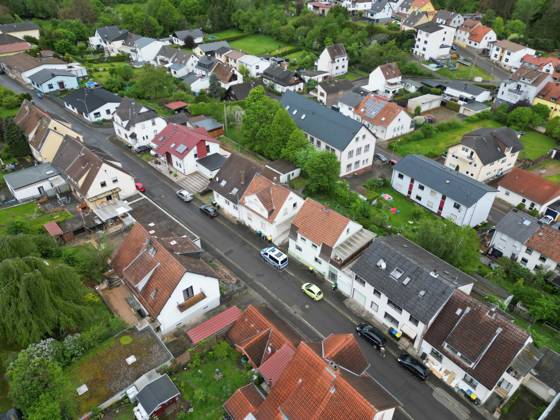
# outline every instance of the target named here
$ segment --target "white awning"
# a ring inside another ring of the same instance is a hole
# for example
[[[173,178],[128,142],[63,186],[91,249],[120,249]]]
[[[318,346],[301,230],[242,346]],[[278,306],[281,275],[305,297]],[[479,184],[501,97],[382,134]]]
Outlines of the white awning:
[[[111,219],[121,216],[121,215],[129,213],[132,209],[129,205],[122,201],[117,201],[117,202],[99,207],[93,209],[94,213],[104,222]]]

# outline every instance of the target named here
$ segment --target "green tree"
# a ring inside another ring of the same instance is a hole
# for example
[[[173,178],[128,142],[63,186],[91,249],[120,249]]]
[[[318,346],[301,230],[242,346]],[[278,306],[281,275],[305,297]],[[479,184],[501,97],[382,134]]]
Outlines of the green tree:
[[[281,157],[297,165],[297,155],[300,151],[308,148],[312,148],[305,136],[304,132],[300,129],[296,129],[291,132],[285,145],[282,150]]]
[[[224,95],[224,90],[221,86],[218,77],[213,72],[210,76],[209,84],[208,95],[209,96],[216,99],[222,99]]]
[[[506,22],[505,28],[506,34],[507,32],[508,37],[513,37],[513,35],[520,37],[524,35],[526,28],[526,24],[522,21],[517,19],[513,19]]]
[[[155,18],[161,26],[163,34],[170,34],[180,26],[183,22],[183,17],[179,11],[170,0],[149,0],[146,6],[147,13]]]
[[[30,148],[24,133],[20,127],[16,125],[12,118],[7,118],[2,121],[2,135],[1,139],[4,144],[4,148],[3,152],[7,154],[9,157],[20,158],[30,155]]]
[[[250,149],[268,156],[268,140],[271,136],[271,126],[276,112],[280,107],[279,103],[265,95],[264,88],[261,86],[252,89],[245,102],[245,114],[243,118],[243,124],[242,128],[243,142]]]
[[[524,130],[528,128],[532,124],[534,115],[530,107],[518,107],[509,113],[507,117],[507,125],[517,130]]]
[[[556,318],[558,313],[560,310],[560,303],[559,299],[555,296],[546,295],[542,295],[535,299],[534,304],[529,305],[529,311],[535,323],[545,321],[549,321],[553,322]]]
[[[306,189],[311,193],[328,195],[333,192],[339,178],[340,168],[340,164],[335,155],[332,153],[325,151],[313,151],[304,163],[303,169],[308,179]]]
[[[128,93],[132,96],[142,99],[156,99],[167,98],[171,96],[175,90],[175,79],[167,72],[165,68],[150,66],[152,65],[145,65],[138,73]]]
[[[549,107],[543,104],[536,104],[531,107],[532,112],[533,116],[531,124],[533,127],[544,126],[548,120],[551,112]]]
[[[269,148],[268,154],[270,159],[279,159],[282,155],[283,150],[286,146],[292,132],[297,129],[297,126],[284,108],[278,108],[271,123],[270,129]]]
[[[504,20],[501,16],[497,16],[494,20],[493,25],[492,23],[492,28],[496,34],[497,38],[499,39],[504,37],[505,33],[505,24]]]
[[[96,22],[99,10],[99,3],[95,2],[95,3],[91,0],[65,0],[62,7],[59,11],[58,14],[61,19],[75,19],[88,24],[92,24]]]
[[[107,260],[111,252],[111,250],[107,247],[99,249],[90,244],[84,244],[86,245],[64,247],[62,251],[62,259],[64,263],[70,266],[74,269],[84,278],[89,279],[93,279],[98,281],[102,280],[102,274],[107,270]]]
[[[546,134],[547,134],[554,139],[558,141],[560,141],[560,117],[557,116],[549,120],[546,125]]]

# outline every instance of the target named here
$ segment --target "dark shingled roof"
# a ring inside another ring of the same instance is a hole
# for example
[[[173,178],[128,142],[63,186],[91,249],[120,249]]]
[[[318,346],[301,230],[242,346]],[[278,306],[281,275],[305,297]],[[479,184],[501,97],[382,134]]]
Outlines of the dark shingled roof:
[[[99,28],[96,30],[99,35],[104,41],[109,43],[118,40],[123,40],[127,37],[128,31],[126,30],[121,30],[118,26],[113,25],[109,26],[106,26]]]
[[[490,192],[497,192],[494,188],[473,179],[467,176],[457,172],[433,160],[423,156],[417,155],[408,155],[395,164],[394,171],[400,172],[433,189],[459,203],[469,207],[473,205],[486,194]]]
[[[329,55],[333,60],[340,57],[345,57],[347,54],[345,48],[343,44],[336,44],[326,47],[326,48]]]
[[[199,38],[204,36],[203,31],[199,28],[195,28],[197,29],[191,29],[176,31],[173,34],[175,37],[184,41],[189,36],[194,39]]]
[[[78,78],[74,74],[70,72],[65,70],[51,69],[43,69],[29,76],[29,78],[34,84],[41,85],[46,82],[58,76],[62,76]]]
[[[24,22],[9,23],[0,25],[0,32],[5,33],[19,32],[22,31],[36,30],[40,29],[38,25],[30,21],[22,21]]]
[[[261,166],[253,161],[237,153],[232,153],[228,158],[219,171],[209,184],[209,189],[216,192],[236,204],[237,204],[254,177],[254,175],[262,170]]]
[[[503,217],[496,226],[496,232],[502,233],[523,244],[536,233],[540,226],[537,219],[523,212],[513,209]]]
[[[416,27],[417,31],[421,31],[430,33],[434,33],[439,31],[443,29],[443,27],[435,22],[436,21],[432,21],[419,25]]]
[[[560,354],[557,353],[549,349],[545,349],[542,357],[535,367],[536,377],[557,392],[560,392]]]
[[[362,279],[387,296],[393,302],[408,312],[418,320],[426,324],[438,313],[457,287],[464,286],[476,282],[473,278],[417,245],[401,236],[376,237],[373,242],[358,258],[350,269]],[[403,272],[398,279],[391,275],[397,267]],[[377,266],[381,261],[385,263],[385,270]],[[407,278],[411,279],[405,284]]]
[[[145,386],[137,395],[136,398],[148,414],[150,416],[159,406],[177,396],[181,394],[176,386],[171,380],[168,375],[164,375]]]
[[[218,153],[214,153],[202,158],[197,160],[197,163],[201,165],[211,171],[213,171],[221,168],[225,162],[227,158],[223,155]]]
[[[327,94],[331,94],[338,93],[351,90],[353,88],[353,84],[350,80],[342,79],[329,79],[320,83],[319,85]]]
[[[284,86],[289,86],[296,85],[304,81],[295,73],[285,69],[280,66],[273,64],[263,71],[263,78],[270,80],[275,83]]]
[[[227,93],[228,98],[232,100],[242,100],[246,98],[249,94],[252,89],[258,86],[263,86],[262,78],[258,78],[258,79],[233,85],[228,88]]]
[[[515,153],[522,150],[523,146],[519,140],[516,132],[512,129],[508,127],[501,127],[496,129],[490,128],[480,128],[464,135],[460,143],[474,150],[484,165],[503,159],[507,148],[511,148],[511,153]]]
[[[75,108],[81,113],[90,113],[108,103],[121,103],[121,97],[103,88],[87,89],[89,88],[81,88],[69,94],[64,98],[64,102],[69,104]]]
[[[154,110],[145,107],[132,99],[126,97],[122,99],[121,104],[117,107],[115,112],[119,117],[123,121],[127,121],[125,128],[127,131],[131,127],[139,123],[153,119],[159,116]]]

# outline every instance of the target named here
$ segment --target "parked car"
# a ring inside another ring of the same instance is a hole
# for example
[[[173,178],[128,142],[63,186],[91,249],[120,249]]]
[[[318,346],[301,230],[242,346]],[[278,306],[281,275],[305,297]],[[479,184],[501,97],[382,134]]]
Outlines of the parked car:
[[[268,263],[274,267],[278,269],[284,269],[288,264],[288,257],[282,252],[275,247],[268,247],[261,250],[260,253],[261,257]]]
[[[199,208],[201,212],[212,218],[216,217],[218,216],[218,212],[216,208],[211,205],[207,204],[205,204],[199,207]]]
[[[146,190],[144,186],[141,182],[135,182],[135,186],[137,191],[144,193]]]
[[[318,301],[322,299],[323,298],[323,294],[319,287],[316,285],[312,283],[306,283],[302,285],[302,290],[304,294],[305,294],[312,299],[316,301]]]
[[[377,329],[371,325],[366,323],[360,323],[356,328],[358,336],[363,338],[370,343],[375,347],[379,349],[385,345],[386,340],[382,333]]]
[[[189,202],[193,200],[194,198],[193,194],[186,190],[182,189],[177,191],[176,194],[178,198],[185,202]]]
[[[539,221],[540,223],[548,225],[552,224],[554,221],[553,217],[549,215],[546,215],[539,219]]]
[[[388,163],[389,160],[388,159],[386,156],[380,153],[376,153],[375,156],[375,158],[379,160],[380,162],[384,164]]]
[[[147,152],[151,151],[151,148],[149,146],[145,145],[141,145],[137,146],[133,146],[131,149],[133,152],[138,153]]]
[[[428,370],[426,366],[420,361],[408,354],[401,354],[397,360],[400,365],[408,370],[420,379],[425,380],[428,375]]]

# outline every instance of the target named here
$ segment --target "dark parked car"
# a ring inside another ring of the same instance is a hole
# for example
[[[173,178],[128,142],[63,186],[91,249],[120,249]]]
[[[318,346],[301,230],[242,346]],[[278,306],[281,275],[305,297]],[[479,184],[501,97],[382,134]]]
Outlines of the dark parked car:
[[[428,371],[426,366],[421,362],[408,354],[402,354],[397,358],[398,363],[405,368],[422,380],[426,379],[428,375]]]
[[[141,146],[136,146],[132,147],[132,151],[136,153],[148,152],[152,149],[149,146],[145,145],[139,145]]]
[[[357,334],[373,345],[375,348],[379,349],[385,345],[386,340],[382,333],[378,330],[369,324],[361,323],[356,328]]]
[[[211,205],[207,204],[205,204],[199,207],[200,211],[210,217],[213,218],[218,216],[218,212],[216,208]]]

